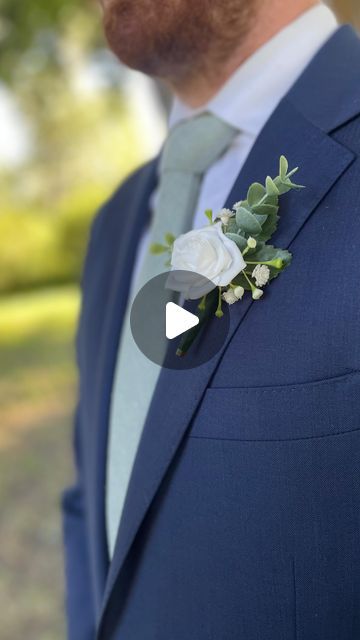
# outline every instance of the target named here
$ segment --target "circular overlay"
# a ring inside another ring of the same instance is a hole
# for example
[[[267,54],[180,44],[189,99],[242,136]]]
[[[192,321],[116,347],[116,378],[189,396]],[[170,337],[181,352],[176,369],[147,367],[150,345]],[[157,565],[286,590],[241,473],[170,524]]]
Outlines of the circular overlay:
[[[229,328],[229,312],[228,305],[224,302],[222,306],[223,316],[219,319],[215,315],[218,299],[218,288],[214,292],[215,285],[199,274],[188,271],[168,271],[149,280],[140,290],[133,301],[130,317],[130,324],[133,337],[138,347],[146,358],[159,365],[170,369],[183,370],[197,367],[212,359],[225,343]],[[201,299],[191,300],[184,300],[184,296],[172,290],[175,286],[180,286],[181,291],[202,292],[207,288],[210,292],[207,296],[207,306],[211,308],[205,322],[202,317],[203,313],[197,308]],[[176,355],[183,346],[184,340],[190,336],[185,327],[197,323],[197,317],[200,321],[191,331],[197,334],[191,345],[184,355]],[[166,337],[177,333],[176,337]]]

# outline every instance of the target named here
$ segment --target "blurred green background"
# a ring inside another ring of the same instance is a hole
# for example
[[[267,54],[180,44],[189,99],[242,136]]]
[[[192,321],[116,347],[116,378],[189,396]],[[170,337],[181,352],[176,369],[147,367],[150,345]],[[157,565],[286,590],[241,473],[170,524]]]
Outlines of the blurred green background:
[[[86,0],[0,0],[0,416],[0,640],[59,640],[65,637],[63,606],[63,579],[59,499],[62,489],[72,481],[71,423],[76,391],[73,339],[79,304],[79,282],[90,222],[99,205],[134,167],[157,151],[165,134],[165,119],[157,90],[151,81],[120,66],[106,49],[102,34],[100,12],[96,4]]]
[[[0,394],[0,604],[2,640],[60,640],[65,637],[63,606],[63,579],[59,495],[72,478],[71,425],[76,392],[73,340],[79,306],[79,282],[90,222],[98,206],[136,165],[156,153],[165,135],[165,115],[156,86],[141,75],[124,69],[106,49],[102,34],[99,8],[89,0],[0,0]],[[345,0],[337,7],[343,19],[360,24],[360,9],[355,7],[359,0]]]

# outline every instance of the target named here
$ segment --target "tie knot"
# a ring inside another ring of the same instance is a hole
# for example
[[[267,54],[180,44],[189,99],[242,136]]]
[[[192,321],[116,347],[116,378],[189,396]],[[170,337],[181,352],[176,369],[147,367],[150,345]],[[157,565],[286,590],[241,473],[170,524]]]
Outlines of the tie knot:
[[[238,131],[233,127],[214,115],[208,112],[179,123],[170,132],[164,146],[160,164],[160,173],[175,171],[202,175],[227,149]]]

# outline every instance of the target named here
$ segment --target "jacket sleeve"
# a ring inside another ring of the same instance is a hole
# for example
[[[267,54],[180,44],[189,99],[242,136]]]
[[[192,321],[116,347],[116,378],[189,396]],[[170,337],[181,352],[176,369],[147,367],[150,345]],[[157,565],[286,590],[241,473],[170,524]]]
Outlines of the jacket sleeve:
[[[87,534],[85,497],[82,485],[82,470],[79,432],[80,428],[79,410],[77,409],[75,421],[75,434],[74,443],[77,472],[77,480],[73,487],[66,490],[63,494],[62,501],[63,531],[65,558],[65,576],[67,628],[67,640],[94,640],[96,635],[95,626],[95,614],[91,584],[89,553],[88,549],[89,543]]]

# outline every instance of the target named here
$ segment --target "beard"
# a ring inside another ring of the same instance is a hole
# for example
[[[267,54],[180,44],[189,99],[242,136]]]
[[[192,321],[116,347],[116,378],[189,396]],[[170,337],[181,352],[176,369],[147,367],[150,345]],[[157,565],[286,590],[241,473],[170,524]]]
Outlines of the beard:
[[[181,83],[182,78],[187,79],[200,73],[209,76],[228,60],[235,49],[241,46],[242,41],[253,25],[259,0],[103,0],[105,34],[111,48],[120,61],[129,67],[171,82]]]

